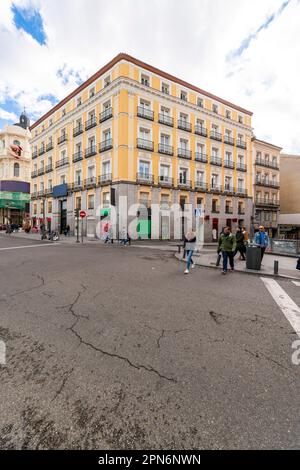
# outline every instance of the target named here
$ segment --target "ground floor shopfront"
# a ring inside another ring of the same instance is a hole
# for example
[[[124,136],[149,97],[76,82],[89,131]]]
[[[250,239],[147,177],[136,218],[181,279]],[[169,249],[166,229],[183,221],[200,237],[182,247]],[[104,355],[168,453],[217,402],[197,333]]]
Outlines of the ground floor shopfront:
[[[0,224],[17,224],[22,225],[23,223],[29,215],[30,199],[30,188],[29,183],[13,181],[1,181],[0,186]]]
[[[105,221],[111,223],[116,219],[116,238],[118,233],[130,226],[136,227],[136,236],[140,238],[179,239],[191,224],[195,229],[199,218],[201,218],[204,232],[204,240],[208,242],[215,241],[224,226],[229,225],[234,233],[238,226],[245,226],[249,232],[253,207],[251,198],[219,193],[191,191],[183,189],[176,189],[121,182],[83,190],[70,190],[67,185],[54,188],[52,194],[31,201],[31,214],[33,224],[38,226],[42,221],[50,228],[62,232],[66,226],[70,226],[71,233],[75,233],[77,223],[74,213],[75,208],[85,211],[86,217],[79,227],[84,234],[92,238],[102,238],[102,226]],[[182,232],[178,235],[178,227]]]

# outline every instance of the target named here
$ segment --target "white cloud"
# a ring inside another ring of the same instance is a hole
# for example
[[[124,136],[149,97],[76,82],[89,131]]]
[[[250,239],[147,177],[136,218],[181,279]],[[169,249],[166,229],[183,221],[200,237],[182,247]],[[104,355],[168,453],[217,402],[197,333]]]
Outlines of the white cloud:
[[[120,52],[126,52],[254,112],[253,121],[255,134],[260,138],[267,137],[286,151],[300,152],[300,139],[297,127],[300,117],[298,108],[299,96],[298,87],[300,47],[300,29],[297,24],[300,11],[299,1],[292,0],[282,13],[275,18],[266,29],[260,31],[240,56],[230,61],[226,60],[231,51],[237,50],[245,38],[255,33],[271,14],[276,13],[284,0],[213,0],[152,0],[148,2],[142,0],[50,0],[15,0],[14,4],[38,9],[43,19],[48,45],[41,46],[28,34],[16,29],[13,24],[10,6],[13,0],[0,0],[0,43],[7,46],[0,49],[0,104],[6,98],[15,99],[21,108],[25,105],[35,118],[49,109],[52,105],[46,95],[52,94],[59,100],[77,86],[77,74],[84,80]],[[69,79],[66,84],[58,72],[63,69]]]
[[[14,113],[5,111],[4,109],[0,108],[0,119],[2,119],[10,121],[10,120],[14,121],[18,121],[18,119],[16,115]]]

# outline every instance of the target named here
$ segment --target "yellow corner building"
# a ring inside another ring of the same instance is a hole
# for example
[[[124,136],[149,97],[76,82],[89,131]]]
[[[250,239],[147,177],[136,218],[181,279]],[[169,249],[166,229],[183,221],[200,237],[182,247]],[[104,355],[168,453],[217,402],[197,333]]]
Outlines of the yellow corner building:
[[[73,232],[75,227],[74,208],[86,210],[85,232],[88,236],[95,237],[100,215],[99,207],[109,207],[111,202],[117,207],[120,196],[128,196],[128,205],[139,204],[150,208],[146,214],[142,211],[137,212],[140,218],[139,229],[141,236],[151,236],[151,204],[158,203],[165,210],[176,202],[182,207],[188,203],[195,209],[200,206],[204,209],[204,227],[205,241],[212,241],[224,225],[230,225],[233,230],[239,225],[245,225],[249,231],[253,209],[253,172],[251,142],[252,134],[251,119],[252,113],[128,55],[122,52],[31,126],[32,138],[31,213],[34,226],[44,220],[49,228],[62,231],[67,224]],[[173,238],[173,229],[167,217],[162,217],[160,225],[160,238]],[[115,201],[110,200],[113,188]]]

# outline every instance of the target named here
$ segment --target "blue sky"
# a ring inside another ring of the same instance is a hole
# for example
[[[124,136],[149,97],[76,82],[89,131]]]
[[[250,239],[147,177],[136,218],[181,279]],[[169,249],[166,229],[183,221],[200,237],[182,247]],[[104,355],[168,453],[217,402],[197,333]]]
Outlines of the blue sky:
[[[270,138],[275,144],[283,146],[286,151],[300,152],[300,137],[297,124],[300,120],[298,81],[300,74],[300,64],[295,58],[300,56],[300,1],[293,0],[186,0],[183,9],[181,0],[109,0],[4,0],[0,0],[0,43],[7,47],[0,49],[0,129],[6,123],[14,123],[25,106],[32,121],[36,120],[56,103],[120,52],[125,52],[254,112],[253,123],[255,135],[263,139]]]

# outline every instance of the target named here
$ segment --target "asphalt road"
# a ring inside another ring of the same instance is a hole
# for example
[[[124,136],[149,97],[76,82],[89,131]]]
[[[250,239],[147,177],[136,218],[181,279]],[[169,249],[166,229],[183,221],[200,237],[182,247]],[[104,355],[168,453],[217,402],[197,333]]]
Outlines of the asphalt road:
[[[174,259],[174,253],[137,247],[105,246],[93,243],[82,246],[35,242],[0,235],[0,339],[6,343],[6,365],[0,366],[1,393],[0,408],[0,449],[229,449],[300,448],[299,404],[300,366],[291,364],[292,343],[298,337],[259,277],[236,273],[222,277],[218,271],[205,268],[195,268],[188,277],[183,275],[184,266]],[[281,279],[280,286],[300,305],[300,287]]]

